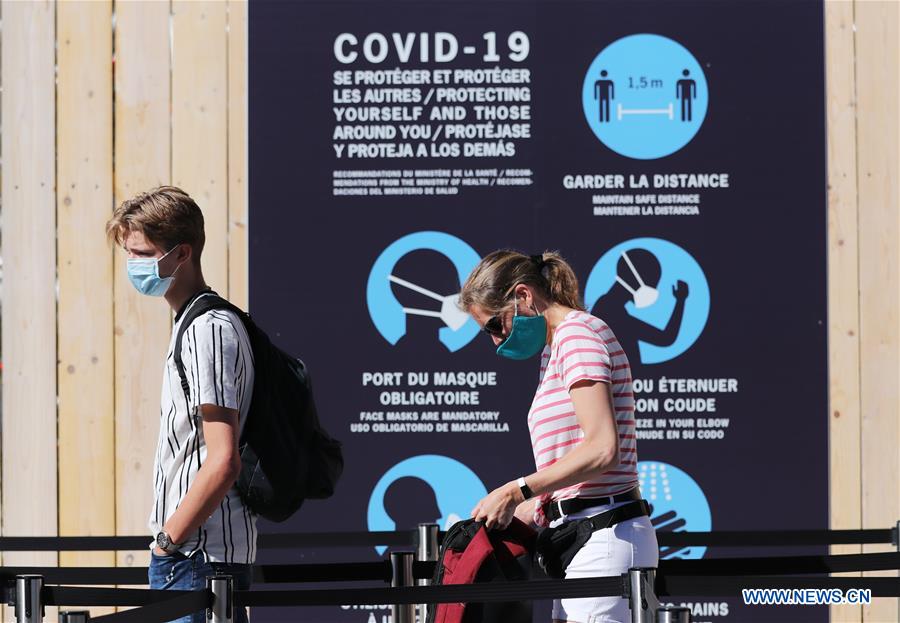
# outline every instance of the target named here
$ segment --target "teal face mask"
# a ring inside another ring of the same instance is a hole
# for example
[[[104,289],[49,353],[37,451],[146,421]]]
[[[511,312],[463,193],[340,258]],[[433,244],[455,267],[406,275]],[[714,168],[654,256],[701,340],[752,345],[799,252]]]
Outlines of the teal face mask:
[[[161,296],[165,294],[174,279],[174,275],[177,269],[168,277],[162,278],[159,274],[159,262],[171,253],[177,246],[159,258],[128,258],[127,263],[127,271],[129,280],[136,289],[143,294],[151,296]]]
[[[540,352],[546,344],[547,338],[547,329],[546,320],[543,315],[531,316],[519,316],[517,310],[517,301],[516,306],[510,334],[497,348],[496,353],[501,356],[516,360],[524,360],[532,357]]]

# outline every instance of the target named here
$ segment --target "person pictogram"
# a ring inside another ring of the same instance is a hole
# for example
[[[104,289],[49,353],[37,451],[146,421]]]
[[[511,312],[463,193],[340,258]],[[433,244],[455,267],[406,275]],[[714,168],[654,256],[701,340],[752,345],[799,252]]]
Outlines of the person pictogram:
[[[594,90],[594,99],[598,100],[599,106],[599,120],[601,123],[610,121],[610,103],[615,97],[614,81],[607,79],[608,73],[605,69],[600,72],[601,79],[595,81]]]
[[[676,86],[676,97],[680,99],[681,105],[681,121],[692,121],[692,102],[697,96],[696,81],[687,77],[691,74],[687,68],[682,71],[683,78],[677,81]]]

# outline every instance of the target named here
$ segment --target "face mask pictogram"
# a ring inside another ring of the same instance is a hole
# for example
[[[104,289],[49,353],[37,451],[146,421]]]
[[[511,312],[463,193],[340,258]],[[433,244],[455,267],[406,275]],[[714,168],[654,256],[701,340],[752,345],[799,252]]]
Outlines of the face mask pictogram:
[[[634,301],[635,307],[639,309],[652,306],[658,299],[659,293],[657,289],[651,286],[646,285],[630,259],[627,252],[623,252],[622,256],[639,285],[637,289],[632,288],[627,282],[623,280],[620,276],[616,275],[616,281],[632,294]]]
[[[443,296],[439,295],[422,287],[390,274],[389,280],[403,287],[438,301],[441,303],[441,311],[415,308],[402,308],[405,314],[439,318],[445,325],[454,331],[459,330],[469,319],[469,315],[458,307],[459,293]]]

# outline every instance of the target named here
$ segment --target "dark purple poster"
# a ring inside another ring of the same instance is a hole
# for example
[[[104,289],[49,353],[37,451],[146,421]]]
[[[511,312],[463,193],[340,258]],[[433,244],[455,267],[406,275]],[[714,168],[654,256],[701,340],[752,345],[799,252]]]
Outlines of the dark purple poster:
[[[286,524],[262,526],[265,532],[404,530],[429,520],[447,527],[468,513],[485,492],[535,468],[525,418],[537,384],[538,362],[501,360],[473,320],[456,309],[455,294],[480,257],[497,248],[561,252],[576,269],[588,310],[607,321],[623,343],[636,379],[639,476],[658,531],[827,528],[826,180],[823,14],[822,2],[669,1],[665,2],[488,1],[256,1],[250,7],[250,89],[251,311],[278,344],[309,362],[325,427],[344,443],[347,467],[337,495],[326,501],[310,502]],[[745,606],[738,598],[671,599],[691,606],[695,622],[826,621],[826,608]],[[389,618],[389,608],[346,606],[287,613],[261,609],[253,619],[381,623]],[[260,562],[367,561],[382,558],[381,548],[262,551]],[[661,551],[663,559],[772,554],[776,551],[694,547]]]

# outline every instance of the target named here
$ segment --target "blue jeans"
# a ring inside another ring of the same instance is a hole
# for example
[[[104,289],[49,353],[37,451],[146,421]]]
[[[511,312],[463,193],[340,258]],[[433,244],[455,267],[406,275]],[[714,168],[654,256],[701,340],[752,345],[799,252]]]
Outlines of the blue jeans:
[[[206,590],[206,577],[218,574],[233,575],[235,590],[249,590],[252,578],[252,566],[240,564],[209,563],[202,551],[190,558],[178,552],[169,556],[160,556],[153,552],[149,572],[150,589],[163,590]],[[178,619],[170,623],[206,623],[206,614],[205,610]],[[234,608],[234,623],[247,623],[247,616],[244,608]]]

